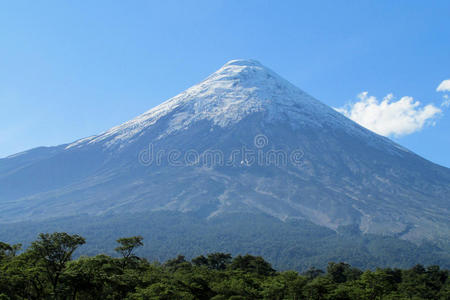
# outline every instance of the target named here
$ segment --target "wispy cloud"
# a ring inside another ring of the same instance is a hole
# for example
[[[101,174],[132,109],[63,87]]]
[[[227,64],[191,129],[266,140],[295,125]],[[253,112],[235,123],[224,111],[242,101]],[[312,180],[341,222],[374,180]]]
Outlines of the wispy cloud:
[[[448,79],[442,81],[437,88],[436,91],[445,93],[443,96],[444,99],[442,103],[441,102],[441,106],[446,108],[450,107],[450,102],[449,95],[445,92],[450,92],[450,79]]]
[[[436,91],[441,92],[450,92],[450,79],[446,79],[448,80],[443,80],[439,85],[436,90]]]
[[[408,96],[403,97],[396,101],[393,95],[389,94],[380,101],[376,97],[368,95],[368,92],[364,92],[358,95],[359,102],[351,103],[341,108],[336,108],[337,111],[363,126],[383,136],[395,136],[397,137],[407,135],[419,131],[425,126],[434,125],[436,117],[443,111],[441,109],[431,104],[424,106],[419,102]]]

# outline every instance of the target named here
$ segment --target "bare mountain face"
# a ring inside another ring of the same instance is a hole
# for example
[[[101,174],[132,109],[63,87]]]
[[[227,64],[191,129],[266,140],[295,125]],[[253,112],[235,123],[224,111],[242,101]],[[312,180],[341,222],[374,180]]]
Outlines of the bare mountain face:
[[[449,216],[450,170],[432,163],[405,149],[390,140],[365,129],[291,84],[256,61],[248,60],[233,60],[198,84],[136,118],[101,134],[58,147],[38,148],[0,160],[0,224],[27,221],[41,221],[54,218],[82,215],[99,216],[111,214],[169,211],[196,213],[199,217],[209,220],[235,213],[264,213],[286,222],[290,220],[304,220],[335,230],[343,226],[356,226],[361,232],[393,236],[416,242],[427,240],[448,243],[450,235]]]

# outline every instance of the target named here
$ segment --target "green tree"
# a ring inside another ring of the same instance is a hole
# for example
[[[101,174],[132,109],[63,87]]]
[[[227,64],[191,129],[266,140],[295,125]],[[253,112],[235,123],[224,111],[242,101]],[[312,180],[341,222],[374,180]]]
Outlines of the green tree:
[[[231,297],[244,297],[235,299],[262,299],[261,293],[262,287],[261,289],[260,281],[255,274],[242,272],[243,271],[234,271],[230,273],[229,272],[221,273],[223,274],[219,280],[212,283],[212,289],[216,294],[226,296],[226,299],[231,299]]]
[[[35,256],[41,263],[46,276],[51,285],[52,289],[53,298],[58,299],[60,291],[59,289],[60,277],[67,263],[71,260],[73,252],[80,246],[85,243],[85,239],[78,235],[70,235],[66,233],[56,232],[52,234],[45,234],[41,233],[36,241],[32,243],[29,250],[33,256]]]
[[[172,270],[177,270],[181,268],[188,269],[190,270],[191,266],[191,263],[187,261],[183,255],[178,255],[176,258],[168,260],[164,265],[164,266],[169,268]]]
[[[253,256],[248,254],[243,256],[240,255],[234,258],[230,266],[234,270],[241,270],[245,272],[255,273],[259,275],[265,276],[274,275],[275,271],[270,264],[264,260],[261,256]]]
[[[137,291],[129,295],[126,299],[133,300],[185,300],[196,299],[196,297],[189,292],[181,289],[169,282],[158,282],[144,288],[138,288]]]
[[[86,300],[106,299],[110,295],[114,295],[114,279],[119,277],[123,272],[113,258],[105,255],[98,255],[94,257],[81,257],[78,259],[68,263],[63,275],[63,281],[71,288],[71,298],[74,299],[78,298]]]
[[[307,278],[304,276],[299,275],[297,272],[293,271],[287,271],[280,273],[279,277],[284,281],[286,288],[286,296],[290,299],[296,300],[301,298],[302,293],[307,283]]]
[[[323,270],[315,268],[316,267],[310,267],[309,269],[302,273],[305,276],[311,280],[315,278],[320,276],[325,273]]]
[[[327,296],[330,291],[333,290],[334,286],[333,282],[327,277],[325,276],[320,276],[315,278],[306,285],[304,289],[304,294],[306,297],[306,299],[313,300],[319,300],[326,299]]]
[[[388,272],[382,269],[378,269],[373,272],[369,270],[365,272],[361,275],[361,279],[360,281],[364,287],[366,299],[370,300],[373,299],[380,299],[384,296],[396,290],[396,286],[395,281],[392,275]]]
[[[0,261],[3,259],[12,257],[16,256],[17,252],[20,250],[22,245],[20,244],[11,245],[6,243],[0,242]]]
[[[212,253],[207,255],[207,257],[206,257],[202,255],[192,259],[192,263],[196,266],[205,266],[211,269],[218,270],[225,270],[230,263],[232,258],[231,254],[216,252],[217,253]]]
[[[335,283],[343,283],[349,280],[355,280],[359,279],[362,273],[361,271],[355,268],[351,267],[351,265],[342,262],[338,263],[330,262],[328,265],[327,269],[327,273]]]
[[[138,258],[135,254],[136,249],[142,246],[143,246],[143,237],[141,236],[132,236],[134,237],[121,238],[117,239],[117,243],[119,243],[119,246],[115,248],[115,251],[122,255],[122,269],[126,269],[124,268],[130,263],[134,261],[138,260]]]
[[[191,261],[194,266],[209,266],[208,261],[208,260],[204,255],[200,255],[200,256],[193,258]]]

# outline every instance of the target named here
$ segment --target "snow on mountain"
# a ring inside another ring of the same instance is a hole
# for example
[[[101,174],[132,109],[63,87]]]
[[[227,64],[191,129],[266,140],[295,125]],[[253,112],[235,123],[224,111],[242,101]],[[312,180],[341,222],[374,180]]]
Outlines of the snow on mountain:
[[[213,125],[223,127],[238,123],[247,116],[256,112],[265,112],[267,122],[286,121],[294,128],[305,126],[320,128],[325,124],[335,127],[341,127],[353,135],[363,136],[367,139],[376,140],[375,144],[387,144],[391,147],[394,143],[373,133],[351,121],[333,109],[312,97],[255,60],[232,60],[203,81],[141,115],[121,125],[112,128],[102,134],[79,140],[67,146],[68,149],[89,144],[104,142],[106,147],[119,144],[126,145],[162,118],[170,115],[171,120],[168,127],[160,133],[159,138],[164,137],[174,132],[188,128],[192,123],[202,120],[210,120]],[[396,148],[405,151],[409,151],[396,144]]]

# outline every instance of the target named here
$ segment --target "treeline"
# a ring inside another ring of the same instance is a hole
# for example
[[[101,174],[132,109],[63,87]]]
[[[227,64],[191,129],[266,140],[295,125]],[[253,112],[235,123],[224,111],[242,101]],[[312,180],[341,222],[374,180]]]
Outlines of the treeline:
[[[140,256],[163,262],[182,254],[190,258],[206,253],[225,252],[234,255],[249,253],[262,256],[277,270],[294,270],[300,272],[306,271],[311,265],[325,270],[329,261],[344,261],[363,270],[379,267],[386,267],[405,269],[419,263],[423,265],[438,265],[442,268],[450,269],[450,243],[438,244],[424,241],[419,245],[393,237],[361,233],[357,226],[340,227],[335,231],[304,220],[290,220],[282,221],[273,217],[257,213],[222,214],[208,220],[209,210],[203,215],[197,212],[156,211],[158,212],[142,212],[96,216],[83,215],[39,222],[28,222],[0,225],[0,240],[28,245],[35,240],[40,232],[73,232],[82,235],[88,242],[77,250],[76,254],[92,256],[102,253],[115,256],[116,238],[135,235],[136,227],[145,239],[145,243],[137,252]]]
[[[187,260],[181,255],[162,264],[148,261],[135,255],[135,250],[143,245],[143,238],[139,236],[118,239],[115,251],[119,254],[117,258],[102,254],[91,257],[81,257],[72,261],[72,256],[75,250],[86,242],[81,236],[64,233],[40,234],[28,249],[19,254],[22,245],[11,245],[0,242],[0,300],[13,299],[137,299],[313,299],[450,299],[450,286],[449,271],[440,269],[438,265],[426,267],[419,265],[407,270],[387,268],[363,271],[342,262],[338,263],[330,262],[326,271],[312,268],[301,274],[294,271],[277,272],[263,257],[248,255],[234,257],[225,253],[213,253]]]

